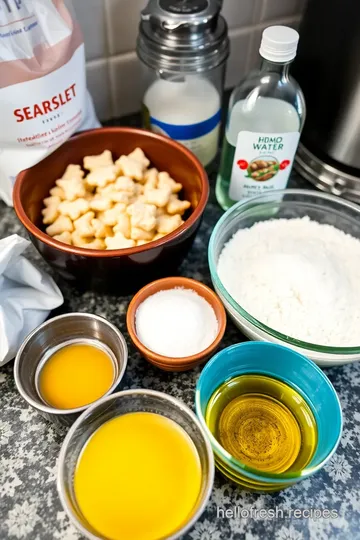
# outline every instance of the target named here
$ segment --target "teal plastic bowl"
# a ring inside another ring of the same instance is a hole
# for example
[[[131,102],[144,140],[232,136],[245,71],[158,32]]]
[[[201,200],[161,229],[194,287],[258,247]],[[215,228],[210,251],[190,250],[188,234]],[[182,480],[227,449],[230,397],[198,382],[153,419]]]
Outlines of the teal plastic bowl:
[[[246,488],[261,491],[275,491],[289,486],[317,472],[327,463],[334,453],[340,441],[343,423],[341,407],[336,391],[327,377],[316,364],[304,356],[284,346],[263,342],[247,342],[228,347],[215,355],[204,368],[198,380],[195,398],[196,413],[210,440],[215,456],[216,465],[227,477]],[[306,400],[314,415],[317,426],[317,446],[315,452],[308,465],[299,472],[268,473],[251,468],[233,457],[225,450],[212,434],[205,421],[206,411],[210,398],[218,387],[225,382],[237,376],[246,374],[260,374],[275,378],[295,389]]]

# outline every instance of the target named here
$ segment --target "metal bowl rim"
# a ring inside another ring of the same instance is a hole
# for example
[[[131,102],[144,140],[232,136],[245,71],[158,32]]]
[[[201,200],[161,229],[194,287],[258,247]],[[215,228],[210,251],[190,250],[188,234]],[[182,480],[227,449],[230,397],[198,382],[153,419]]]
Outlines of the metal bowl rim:
[[[93,404],[97,404],[104,397],[110,395],[123,378],[127,366],[128,354],[128,348],[124,337],[118,328],[103,317],[91,313],[73,312],[64,314],[51,318],[35,328],[24,340],[19,349],[16,355],[14,365],[14,373],[15,383],[18,391],[25,401],[35,409],[49,414],[58,415],[64,415],[81,413],[87,409]],[[118,376],[114,379],[113,383],[106,393],[100,398],[91,404],[72,409],[59,409],[51,407],[36,401],[29,396],[23,387],[19,371],[20,359],[26,346],[38,332],[49,326],[54,322],[69,317],[83,318],[96,320],[107,325],[118,337],[123,347],[124,353],[122,361],[122,366],[119,370]]]
[[[208,437],[196,414],[184,403],[178,399],[159,391],[143,389],[131,389],[129,390],[124,390],[102,398],[88,407],[76,420],[69,430],[62,444],[58,460],[57,473],[57,489],[61,504],[70,520],[84,536],[90,540],[103,540],[102,537],[95,535],[84,527],[72,512],[67,503],[65,495],[66,491],[63,479],[63,465],[67,448],[75,431],[90,414],[100,405],[108,401],[117,399],[127,395],[148,395],[158,397],[175,405],[187,416],[193,421],[201,435],[209,465],[209,472],[206,481],[205,491],[201,501],[195,513],[191,519],[185,523],[181,529],[176,531],[170,536],[158,540],[176,540],[186,533],[197,521],[205,509],[210,497],[213,487],[215,472],[214,454]]]

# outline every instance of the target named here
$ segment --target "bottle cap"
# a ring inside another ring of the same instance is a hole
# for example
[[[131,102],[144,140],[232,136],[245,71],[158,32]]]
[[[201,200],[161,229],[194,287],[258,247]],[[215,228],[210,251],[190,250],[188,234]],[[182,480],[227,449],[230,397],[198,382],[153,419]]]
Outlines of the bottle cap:
[[[288,27],[278,25],[280,26],[272,26],[267,28],[263,31],[261,44],[259,52],[264,59],[274,62],[282,63],[291,61],[296,56],[297,46],[299,38],[299,35],[297,31]]]

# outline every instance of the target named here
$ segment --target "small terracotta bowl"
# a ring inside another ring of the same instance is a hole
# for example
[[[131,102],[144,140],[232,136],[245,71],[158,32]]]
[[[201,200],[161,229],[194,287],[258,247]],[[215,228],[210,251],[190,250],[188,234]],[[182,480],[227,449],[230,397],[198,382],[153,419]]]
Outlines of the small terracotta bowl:
[[[224,335],[226,327],[226,312],[218,296],[209,287],[198,281],[189,278],[181,277],[170,277],[155,281],[145,286],[135,295],[129,305],[127,313],[127,328],[130,336],[134,344],[141,354],[151,363],[161,369],[167,371],[184,371],[189,370],[209,359],[218,347]],[[169,357],[158,354],[146,347],[139,339],[136,333],[135,317],[138,308],[145,299],[160,291],[172,289],[178,287],[180,287],[193,290],[205,299],[213,308],[218,322],[218,333],[216,338],[210,346],[196,355],[185,357]]]

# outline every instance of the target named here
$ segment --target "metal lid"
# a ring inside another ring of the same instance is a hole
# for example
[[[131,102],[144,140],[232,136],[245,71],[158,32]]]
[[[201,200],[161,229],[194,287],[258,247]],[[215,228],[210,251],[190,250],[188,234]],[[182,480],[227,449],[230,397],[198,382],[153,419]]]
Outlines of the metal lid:
[[[222,0],[149,0],[147,7],[142,11],[137,46],[137,52],[140,59],[147,65],[153,69],[173,72],[197,72],[212,69],[225,61],[229,53],[229,42],[227,34],[227,25],[220,13]]]

